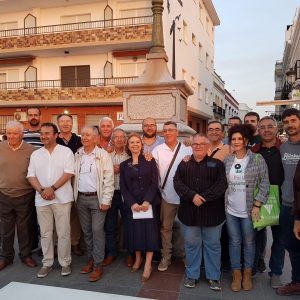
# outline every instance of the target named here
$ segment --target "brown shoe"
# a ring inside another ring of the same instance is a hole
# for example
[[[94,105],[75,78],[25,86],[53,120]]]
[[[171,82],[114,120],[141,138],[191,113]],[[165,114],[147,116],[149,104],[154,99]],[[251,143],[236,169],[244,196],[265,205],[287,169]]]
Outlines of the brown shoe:
[[[134,262],[134,260],[132,256],[130,255],[128,255],[127,258],[126,262],[128,267],[132,268],[131,267],[133,266]]]
[[[0,271],[7,267],[8,265],[12,264],[12,261],[4,260],[6,259],[1,259],[0,262]]]
[[[247,268],[243,270],[243,275],[242,286],[245,291],[250,291],[252,288],[252,270],[251,268]]]
[[[27,256],[29,257],[24,258],[21,260],[22,262],[23,263],[27,266],[32,268],[37,267],[37,263],[31,256]]]
[[[93,270],[93,260],[89,260],[87,264],[81,269],[80,273],[83,274],[87,274],[92,272]]]
[[[98,281],[101,277],[103,273],[103,269],[100,265],[99,267],[95,267],[93,270],[93,271],[90,275],[88,280],[90,281],[88,282],[94,282]]]
[[[112,256],[108,255],[110,256],[108,256],[103,260],[102,265],[103,266],[109,266],[111,263],[112,265],[112,263],[116,258]]]
[[[80,247],[80,244],[76,244],[78,245],[72,245],[71,248],[72,253],[77,256],[83,256],[84,253],[83,252]]]
[[[237,292],[241,290],[242,275],[241,270],[237,269],[235,269],[234,271],[233,269],[232,276],[232,280],[231,287],[232,291]]]
[[[277,288],[276,293],[281,296],[300,295],[300,283],[299,283],[292,282],[284,286]]]

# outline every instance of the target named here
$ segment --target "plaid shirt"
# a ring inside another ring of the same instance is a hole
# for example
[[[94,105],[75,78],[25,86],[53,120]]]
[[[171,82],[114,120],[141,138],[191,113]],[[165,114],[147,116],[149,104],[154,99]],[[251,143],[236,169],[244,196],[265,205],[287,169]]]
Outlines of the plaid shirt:
[[[258,202],[266,203],[268,197],[269,187],[270,186],[269,182],[268,169],[264,159],[260,154],[256,154],[250,151],[252,150],[247,150],[247,154],[249,157],[249,161],[246,168],[245,172],[246,190],[246,200],[247,210],[248,216],[251,216],[251,211],[253,207],[254,197],[254,193],[257,186],[258,188],[258,192],[255,198]],[[235,154],[230,154],[224,161],[226,171],[227,181],[229,178],[229,173],[234,162]],[[225,209],[227,209],[228,199],[228,188],[225,194]]]

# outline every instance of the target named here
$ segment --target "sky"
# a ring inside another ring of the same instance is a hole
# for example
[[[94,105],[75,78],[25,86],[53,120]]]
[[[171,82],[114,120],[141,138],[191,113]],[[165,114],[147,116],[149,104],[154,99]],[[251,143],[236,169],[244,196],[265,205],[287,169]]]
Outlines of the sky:
[[[296,12],[296,8],[300,6],[300,1],[292,0],[212,0],[220,20],[221,24],[215,28],[215,70],[225,82],[225,87],[236,99],[239,103],[245,103],[255,111],[259,113],[261,117],[270,112],[275,110],[275,106],[256,107],[256,101],[269,101],[274,99],[275,91],[274,73],[276,60],[282,60],[284,49],[284,45],[286,26],[292,23]]]

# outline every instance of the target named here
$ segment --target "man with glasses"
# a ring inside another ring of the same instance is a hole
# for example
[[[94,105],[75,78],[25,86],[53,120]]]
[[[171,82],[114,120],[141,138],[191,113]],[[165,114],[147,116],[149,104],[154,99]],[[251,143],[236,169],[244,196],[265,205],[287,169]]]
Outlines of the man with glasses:
[[[184,287],[193,288],[200,276],[200,268],[202,257],[204,257],[205,269],[206,277],[212,290],[221,291],[220,279],[221,273],[221,247],[220,240],[222,228],[225,220],[224,195],[227,188],[227,182],[224,164],[219,160],[208,156],[210,145],[208,138],[197,133],[193,138],[192,145],[193,154],[191,158],[188,162],[182,161],[178,167],[174,179],[174,187],[180,198],[180,203],[178,211],[178,217],[181,222],[181,227],[184,238],[186,259],[186,278],[184,283]]]
[[[143,134],[142,137],[144,149],[144,153],[151,153],[154,148],[159,145],[163,143],[164,143],[164,139],[158,135],[157,134],[157,127],[156,122],[153,118],[149,117],[145,119],[144,118],[142,125]]]
[[[192,154],[191,148],[185,146],[178,141],[178,132],[177,125],[174,121],[169,121],[163,124],[163,129],[164,143],[154,148],[152,154],[156,161],[159,172],[160,188],[162,197],[161,210],[161,228],[162,250],[161,252],[162,258],[158,266],[158,271],[166,271],[171,263],[172,249],[172,241],[173,225],[177,212],[180,201],[179,197],[174,189],[173,180],[177,167],[184,157]],[[178,152],[172,166],[170,167],[173,157],[175,157],[176,151]]]
[[[258,132],[261,137],[262,141],[254,146],[251,150],[256,153],[260,153],[264,158],[268,167],[269,180],[271,185],[276,185],[280,188],[284,179],[284,172],[279,147],[280,149],[281,142],[277,137],[278,131],[276,119],[266,116],[261,119],[258,124]],[[281,234],[281,228],[279,224],[278,226],[271,226],[273,239],[269,264],[270,271],[269,274],[271,278],[270,283],[271,287],[276,288],[283,286],[280,277],[281,276],[284,264],[284,258],[285,252],[282,235]],[[253,270],[254,275],[257,269],[261,271],[266,270],[264,259],[267,240],[267,233],[266,228],[256,232],[256,252]]]

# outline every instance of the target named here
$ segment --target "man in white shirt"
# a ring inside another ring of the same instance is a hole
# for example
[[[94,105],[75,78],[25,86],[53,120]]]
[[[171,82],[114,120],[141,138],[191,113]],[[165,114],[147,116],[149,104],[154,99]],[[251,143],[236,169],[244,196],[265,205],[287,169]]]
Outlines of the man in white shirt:
[[[162,258],[158,266],[158,271],[166,271],[171,263],[172,249],[172,241],[173,225],[174,221],[180,201],[179,197],[175,191],[173,183],[173,178],[177,169],[177,167],[184,157],[192,154],[192,149],[178,142],[178,132],[177,125],[174,121],[169,121],[164,124],[163,129],[164,143],[156,147],[152,152],[152,154],[156,161],[159,172],[160,182],[160,188],[162,197],[161,210],[161,228],[162,250]],[[177,155],[168,175],[167,174],[170,165],[175,153],[176,153],[177,147],[180,147]],[[167,176],[167,179],[163,188],[162,187]]]
[[[61,275],[66,276],[71,273],[71,249],[70,226],[70,213],[73,199],[73,193],[71,183],[71,178],[74,174],[74,157],[72,151],[68,148],[57,144],[56,141],[58,134],[58,130],[56,125],[52,123],[44,123],[41,127],[41,140],[45,146],[35,151],[31,156],[27,176],[31,185],[36,191],[35,202],[41,235],[41,242],[43,254],[42,267],[36,276],[40,278],[46,277],[51,270],[54,262],[54,253],[53,236],[54,218],[56,230],[58,237],[58,261],[62,268]]]

